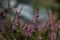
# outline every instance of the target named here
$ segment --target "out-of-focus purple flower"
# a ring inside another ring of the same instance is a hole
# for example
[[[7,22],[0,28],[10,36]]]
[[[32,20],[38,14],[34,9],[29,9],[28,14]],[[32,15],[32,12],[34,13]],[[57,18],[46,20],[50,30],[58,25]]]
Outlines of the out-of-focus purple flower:
[[[56,25],[58,30],[60,30],[60,20],[59,20]]]
[[[12,26],[12,30],[15,30],[16,29],[16,25],[14,23]]]
[[[60,36],[60,20],[59,20],[56,25],[56,27],[58,31],[58,32]]]
[[[0,15],[1,19],[4,19],[5,15],[5,13],[4,9],[1,9],[0,7]]]
[[[34,19],[34,24],[37,25],[39,20],[40,15],[38,11],[36,14],[35,12]]]
[[[53,15],[53,20],[54,22],[57,18],[57,16],[55,15]]]
[[[52,20],[50,20],[50,22],[48,24],[50,28],[50,32],[51,30],[53,33],[54,29],[54,25]]]
[[[39,20],[39,15],[40,17],[39,12],[37,12],[34,17],[34,21],[33,24],[28,24],[30,25],[26,24],[21,24],[23,31],[24,35],[27,36],[31,37],[36,28],[37,25]]]
[[[55,32],[51,32],[50,39],[51,40],[56,40],[56,33]]]
[[[4,37],[1,33],[0,36],[0,40],[4,40]]]
[[[49,10],[49,19],[50,19],[48,24],[50,28],[50,40],[56,40],[56,33],[54,32],[54,28],[55,26],[53,22],[54,21],[53,16],[51,10]]]
[[[17,13],[16,16],[15,23],[17,27],[19,23],[19,17]]]
[[[33,25],[29,24],[30,25],[26,24],[25,24],[22,29],[23,29],[23,32],[25,36],[27,36],[31,37],[31,36],[35,30],[35,27]]]
[[[56,40],[56,33],[54,31],[54,26],[55,25],[51,24],[50,29],[50,40]]]
[[[0,8],[0,29],[4,34],[4,22],[5,24],[4,20],[4,15],[5,17],[4,13],[5,14],[4,10]]]
[[[1,19],[0,22],[0,29],[2,32],[3,34],[4,32],[4,24],[5,26],[4,22],[5,24],[4,19]]]
[[[47,19],[40,27],[40,29],[43,29],[48,25],[49,19]]]

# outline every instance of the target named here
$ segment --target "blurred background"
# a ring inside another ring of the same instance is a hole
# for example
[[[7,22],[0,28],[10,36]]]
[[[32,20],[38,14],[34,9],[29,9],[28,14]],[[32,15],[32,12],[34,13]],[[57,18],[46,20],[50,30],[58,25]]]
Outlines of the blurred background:
[[[34,13],[36,9],[39,9],[40,17],[39,19],[41,20],[38,22],[41,24],[48,18],[48,8],[50,8],[53,14],[57,15],[58,18],[57,20],[59,20],[60,19],[60,0],[9,0],[10,2],[9,1],[10,5],[9,5],[10,6],[10,14],[12,15],[10,16],[12,21],[13,20],[16,14],[16,10],[20,11],[21,8],[22,8],[21,13],[19,11],[20,21],[21,23],[32,23],[33,20],[34,19]],[[0,8],[2,8],[5,9],[6,13],[8,15],[8,11],[9,9],[8,9],[8,0],[0,0]],[[23,7],[23,8],[22,7]],[[7,16],[8,17],[8,16]]]

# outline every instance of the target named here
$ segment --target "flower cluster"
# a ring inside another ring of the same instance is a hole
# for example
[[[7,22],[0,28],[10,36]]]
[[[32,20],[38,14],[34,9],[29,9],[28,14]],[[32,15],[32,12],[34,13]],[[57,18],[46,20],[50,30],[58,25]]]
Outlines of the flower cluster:
[[[15,23],[17,27],[19,23],[19,15],[17,13],[16,16]]]
[[[23,27],[22,25],[23,29],[22,27],[24,35],[27,36],[31,37],[32,34],[35,30],[35,26],[34,26],[30,24],[31,25],[25,24]]]
[[[4,16],[4,10],[2,9],[0,9],[0,40],[4,40],[4,35],[3,37],[4,31],[4,27],[5,23]]]
[[[57,30],[60,33],[60,20],[56,24],[56,25],[54,25],[54,22],[56,20],[56,16],[55,15],[52,15],[51,11],[49,10],[49,18],[41,25],[39,27],[38,22],[39,22],[39,17],[40,17],[39,11],[36,12],[34,16],[34,19],[32,24],[22,24],[19,22],[20,19],[19,19],[19,14],[17,13],[15,18],[11,24],[11,26],[8,25],[8,24],[10,24],[11,21],[10,21],[9,22],[7,21],[7,25],[6,25],[6,28],[4,27],[5,26],[5,21],[3,17],[4,17],[4,12],[0,12],[0,17],[2,17],[0,20],[0,38],[1,40],[7,39],[8,40],[7,38],[9,38],[10,40],[17,40],[17,39],[22,40],[20,39],[20,36],[22,39],[23,37],[25,38],[26,36],[28,40],[28,38],[31,38],[31,40],[33,40],[33,38],[34,38],[34,40],[35,40],[35,38],[38,40],[46,40],[44,38],[46,38],[47,40],[56,40],[55,26],[57,28]],[[37,28],[40,29],[37,31]],[[20,28],[23,30],[20,30]],[[7,34],[7,36],[4,35]],[[11,30],[11,29],[13,29]],[[23,32],[21,33],[21,32]],[[34,37],[36,37],[34,38]],[[5,28],[5,29],[4,29]],[[38,39],[37,38],[38,38]],[[30,39],[29,40],[30,40]]]
[[[54,31],[54,25],[51,24],[50,27],[50,40],[56,40],[56,33]]]
[[[4,37],[1,33],[0,36],[0,40],[4,40]]]
[[[19,16],[20,15],[16,14],[15,23],[12,23],[12,29],[15,30],[16,30],[16,26],[17,28],[19,24]]]
[[[59,20],[56,25],[57,30],[60,36],[60,20]]]
[[[60,20],[59,20],[56,25],[58,30],[60,30]]]
[[[12,30],[16,30],[16,25],[14,24],[12,24]]]
[[[28,24],[22,25],[24,34],[27,36],[31,37],[31,36],[35,30],[39,20],[39,15],[40,17],[39,13],[36,13],[34,17],[34,23],[33,24],[29,24],[28,26]]]
[[[51,32],[50,39],[51,40],[56,40],[56,33],[55,32]]]
[[[34,19],[34,24],[37,25],[39,21],[39,17],[40,15],[38,11],[36,14],[35,12]]]
[[[50,13],[49,11],[50,19],[49,23],[50,29],[50,40],[56,40],[56,34],[54,30],[55,29],[54,26],[55,26],[53,22],[55,18],[53,20],[53,16],[50,10],[49,9]]]
[[[5,24],[4,19],[4,10],[2,9],[0,9],[0,29],[4,34],[4,24],[5,26],[4,22]]]
[[[0,20],[0,29],[4,34],[4,20],[2,20],[4,19]]]

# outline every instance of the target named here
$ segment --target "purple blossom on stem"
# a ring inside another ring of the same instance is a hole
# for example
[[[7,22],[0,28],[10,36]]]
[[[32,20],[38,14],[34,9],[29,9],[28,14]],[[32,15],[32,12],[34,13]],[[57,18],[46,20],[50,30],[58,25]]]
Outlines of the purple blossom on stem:
[[[51,40],[56,40],[56,33],[55,32],[51,32],[50,39]]]
[[[53,15],[53,20],[54,22],[57,18],[57,16],[55,15]]]
[[[0,35],[0,40],[4,40],[4,39],[3,35]]]
[[[40,29],[43,29],[48,25],[49,19],[47,19],[40,27]]]
[[[16,29],[16,25],[14,23],[12,26],[12,30],[15,30]]]
[[[58,31],[58,32],[60,36],[60,20],[59,20],[56,25],[56,27]]]
[[[51,12],[51,10],[49,10],[49,14],[50,20],[48,24],[49,24],[50,28],[50,40],[56,40],[56,33],[54,31],[54,26],[55,26],[53,22],[54,21],[53,16]]]
[[[4,10],[0,8],[0,29],[2,32],[3,34],[4,32],[4,24],[5,26],[4,22],[5,24],[4,18],[5,14],[4,16],[5,13]]]
[[[33,25],[29,25],[25,24],[23,28],[23,32],[25,36],[27,36],[31,37],[31,36],[35,29]]]
[[[54,31],[54,27],[51,23],[50,30],[50,40],[56,40],[56,33]]]
[[[39,15],[39,10],[36,14],[35,12],[34,18],[34,22],[35,26],[38,24],[40,13]]]
[[[34,31],[34,32],[39,20],[39,16],[41,16],[39,15],[39,12],[36,13],[34,17],[34,24],[29,24],[29,25],[25,24],[24,28],[23,29],[26,29],[24,30],[27,36],[30,36],[30,38]],[[26,30],[26,31],[25,30]]]
[[[34,16],[34,20],[33,24],[28,24],[30,25],[26,24],[21,24],[23,31],[24,35],[27,36],[31,37],[33,33],[34,32],[39,20],[39,15],[40,17],[39,12],[37,12]]]
[[[4,19],[3,19],[1,20],[0,21],[0,29],[2,32],[3,34],[4,32],[4,24],[5,26],[4,22],[5,24]]]
[[[17,27],[19,23],[19,17],[17,13],[16,16],[15,23]]]
[[[60,20],[59,20],[56,25],[58,30],[60,30]]]

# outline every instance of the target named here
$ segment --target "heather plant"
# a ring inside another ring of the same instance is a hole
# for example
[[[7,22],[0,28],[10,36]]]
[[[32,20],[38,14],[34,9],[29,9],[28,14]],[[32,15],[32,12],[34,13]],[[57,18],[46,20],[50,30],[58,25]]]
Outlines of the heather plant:
[[[12,25],[4,24],[6,23],[5,18],[1,18],[0,21],[0,39],[3,40],[57,40],[57,35],[55,27],[57,28],[58,34],[59,35],[60,35],[59,26],[60,21],[58,21],[55,25],[54,22],[56,19],[55,18],[53,19],[54,16],[53,15],[49,9],[49,17],[48,18],[42,25],[38,26],[39,24],[38,23],[40,15],[38,10],[37,12],[36,12],[34,16],[34,19],[32,24],[25,24],[25,23],[23,24],[22,25],[19,21],[19,15],[17,13],[16,16],[14,20],[12,20],[13,22],[10,21],[10,24]],[[0,14],[1,15],[3,15],[0,17],[5,17],[3,16],[4,14],[5,12],[3,10]],[[2,12],[3,14],[1,14]],[[0,11],[1,11],[1,10],[0,9]],[[39,28],[38,29],[38,27],[39,27]]]
[[[10,14],[11,12],[9,1],[11,0],[8,0],[8,14],[9,14],[8,18],[5,18],[6,14],[4,10],[2,9],[0,9],[0,40],[60,40],[60,20],[56,20],[58,19],[57,16],[56,16],[52,13],[50,9],[48,9],[48,17],[43,24],[40,25],[39,23],[39,19],[40,15],[39,10],[40,9],[36,8],[36,12],[33,13],[35,13],[34,16],[33,21],[32,19],[33,22],[29,24],[27,23],[20,23],[20,20],[19,11],[16,11],[16,14],[13,20],[11,20],[10,16],[12,15]],[[20,11],[20,15],[21,13],[21,12],[23,8],[23,6]],[[56,22],[56,23],[55,24],[55,22]]]

